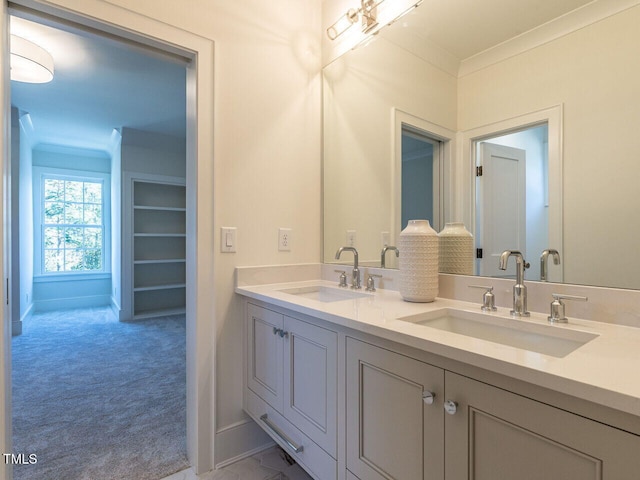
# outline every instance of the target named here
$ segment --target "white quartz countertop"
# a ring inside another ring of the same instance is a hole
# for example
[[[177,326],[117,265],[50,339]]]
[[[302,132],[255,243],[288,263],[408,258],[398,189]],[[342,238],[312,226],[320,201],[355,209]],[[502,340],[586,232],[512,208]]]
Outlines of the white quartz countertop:
[[[438,298],[432,303],[405,303],[397,291],[380,289],[363,297],[327,303],[280,291],[286,289],[321,285],[335,288],[335,282],[314,280],[307,281],[249,286],[238,286],[235,291],[244,296],[356,330],[367,333],[544,387],[595,402],[640,417],[640,329],[592,321],[570,318],[568,324],[555,325],[551,328],[577,330],[599,335],[597,337],[562,358],[547,355],[399,320],[400,317],[428,312],[447,307],[476,312],[480,312],[479,304]],[[526,319],[511,319],[509,309],[499,308],[497,312],[483,314],[507,319],[514,322],[530,322],[548,326],[547,315],[533,313]]]

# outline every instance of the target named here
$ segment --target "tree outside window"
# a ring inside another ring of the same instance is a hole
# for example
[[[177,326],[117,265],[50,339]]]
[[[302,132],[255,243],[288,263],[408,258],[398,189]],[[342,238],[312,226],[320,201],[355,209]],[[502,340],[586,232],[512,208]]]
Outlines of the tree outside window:
[[[43,273],[90,271],[102,271],[104,254],[103,249],[104,226],[103,221],[103,185],[102,181],[83,180],[54,177],[44,177],[42,184],[44,205],[43,212]]]

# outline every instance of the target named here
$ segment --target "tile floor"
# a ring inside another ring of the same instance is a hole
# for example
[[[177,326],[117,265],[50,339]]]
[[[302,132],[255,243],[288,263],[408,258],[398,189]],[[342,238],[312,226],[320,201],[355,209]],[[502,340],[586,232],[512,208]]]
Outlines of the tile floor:
[[[224,468],[201,476],[197,476],[190,470],[179,472],[161,480],[313,480],[298,464],[290,464],[281,448],[277,447],[269,449],[230,465]]]

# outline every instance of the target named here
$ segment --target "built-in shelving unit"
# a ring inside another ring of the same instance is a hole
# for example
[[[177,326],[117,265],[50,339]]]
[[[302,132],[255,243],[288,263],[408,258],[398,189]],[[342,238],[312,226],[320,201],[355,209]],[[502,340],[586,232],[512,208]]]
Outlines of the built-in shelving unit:
[[[137,178],[132,180],[132,246],[133,252],[132,285],[132,315],[134,319],[181,313],[185,312],[186,266],[186,193],[184,184]]]

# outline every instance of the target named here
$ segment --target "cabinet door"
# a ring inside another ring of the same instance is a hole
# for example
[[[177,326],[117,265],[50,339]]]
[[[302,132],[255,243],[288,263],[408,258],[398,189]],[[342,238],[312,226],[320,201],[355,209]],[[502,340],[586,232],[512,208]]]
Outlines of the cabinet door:
[[[446,398],[457,402],[456,413],[445,418],[446,468],[448,480],[474,479],[479,480],[513,479],[524,480],[638,480],[640,470],[640,437],[530,399],[452,373],[446,372]]]
[[[283,340],[279,333],[283,326],[283,315],[248,303],[247,322],[247,386],[254,392],[278,411],[282,412],[283,372],[282,360],[283,350]]]
[[[285,317],[284,358],[284,402],[283,415],[329,454],[336,458],[337,426],[337,333],[299,320]]]
[[[347,343],[347,384],[346,388],[347,398],[347,468],[359,478],[370,480],[379,479],[411,480],[428,479],[442,480],[444,476],[444,454],[443,450],[444,418],[442,398],[444,390],[444,370],[392,352],[348,338]],[[435,393],[435,400],[430,404],[422,398],[425,392]]]

